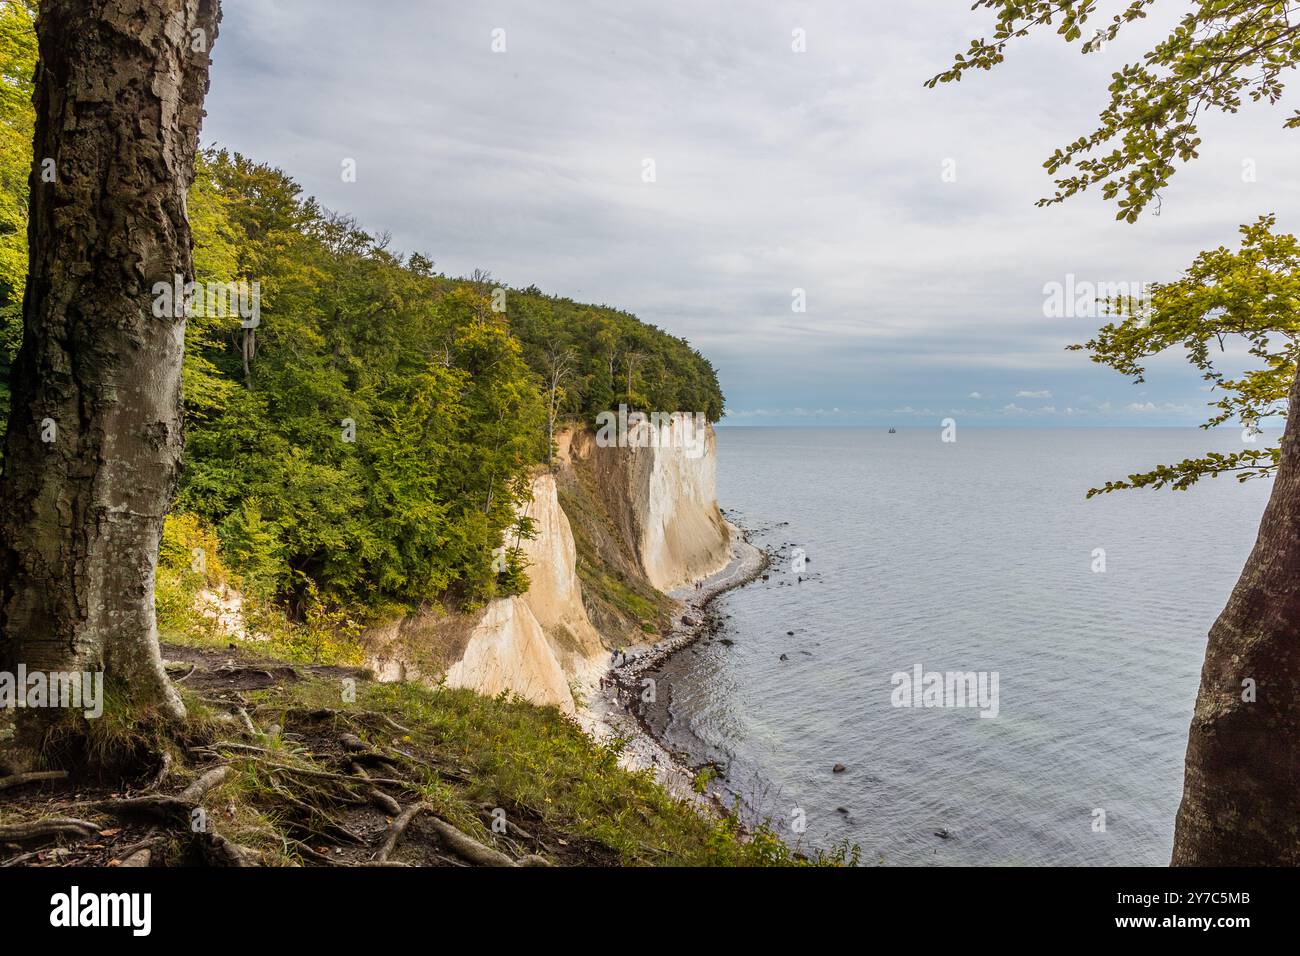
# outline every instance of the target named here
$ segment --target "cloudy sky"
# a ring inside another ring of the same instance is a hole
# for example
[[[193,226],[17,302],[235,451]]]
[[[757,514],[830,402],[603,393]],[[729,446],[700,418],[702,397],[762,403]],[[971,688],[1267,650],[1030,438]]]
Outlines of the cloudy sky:
[[[990,24],[967,0],[782,3],[768,0],[454,3],[441,0],[225,0],[203,138],[283,168],[324,204],[392,235],[395,248],[429,254],[448,275],[484,268],[506,283],[620,307],[691,341],[719,368],[732,424],[933,424],[949,414],[970,425],[1191,425],[1205,418],[1205,386],[1178,355],[1161,357],[1140,387],[1064,348],[1097,328],[1096,317],[1046,317],[1044,287],[1052,282],[1144,282],[1173,278],[1203,248],[1235,243],[1237,225],[1275,211],[1284,230],[1300,229],[1300,194],[1294,173],[1300,134],[1280,129],[1293,104],[1255,107],[1204,123],[1202,156],[1167,189],[1160,215],[1126,226],[1095,196],[1040,210],[1033,201],[1052,189],[1041,163],[1054,149],[1091,130],[1111,72],[1140,54],[1183,5],[1165,2],[1140,30],[1088,58],[1050,34],[1018,45],[1000,69],[931,91],[921,85]],[[346,159],[356,162],[355,183],[340,175]],[[792,311],[796,288],[804,291],[806,312]],[[807,51],[792,50],[797,29]]]

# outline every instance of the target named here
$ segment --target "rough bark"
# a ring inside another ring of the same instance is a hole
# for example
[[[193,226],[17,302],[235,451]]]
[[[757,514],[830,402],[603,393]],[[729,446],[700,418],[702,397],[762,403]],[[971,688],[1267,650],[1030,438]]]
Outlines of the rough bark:
[[[29,227],[30,266],[24,300],[23,341],[12,374],[12,410],[6,435],[4,473],[0,481],[0,665],[25,664],[29,671],[104,671],[107,681],[126,688],[136,702],[179,716],[185,713],[160,664],[154,606],[154,580],[163,521],[177,485],[183,441],[180,396],[185,317],[154,314],[154,283],[192,279],[191,238],[186,209],[219,14],[218,0],[45,0],[38,21],[39,59],[35,87],[36,126]],[[30,747],[44,715],[20,709],[17,745]],[[45,158],[54,160],[55,182],[45,182],[41,173]]]
[[[1225,608],[1211,629],[1186,755],[1184,793],[1177,820],[1172,860],[1174,865],[1300,865],[1300,375],[1290,392],[1287,424],[1281,444],[1281,459],[1253,550]],[[1254,682],[1253,701],[1247,685]]]

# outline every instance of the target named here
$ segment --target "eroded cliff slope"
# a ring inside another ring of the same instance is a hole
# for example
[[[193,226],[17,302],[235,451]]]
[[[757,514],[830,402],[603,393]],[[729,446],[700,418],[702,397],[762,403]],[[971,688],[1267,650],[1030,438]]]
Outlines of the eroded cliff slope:
[[[663,447],[602,447],[593,432],[582,428],[561,433],[555,470],[533,478],[532,497],[523,510],[536,531],[532,539],[514,538],[506,543],[521,548],[528,561],[529,588],[523,595],[495,600],[474,614],[449,614],[437,608],[370,629],[364,637],[370,664],[382,680],[440,681],[492,695],[507,690],[540,704],[552,704],[571,714],[575,709],[574,692],[585,693],[607,666],[610,648],[653,638],[667,629],[673,604],[664,592],[726,566],[729,555],[729,533],[715,500],[715,436],[709,427],[697,452],[663,442]]]

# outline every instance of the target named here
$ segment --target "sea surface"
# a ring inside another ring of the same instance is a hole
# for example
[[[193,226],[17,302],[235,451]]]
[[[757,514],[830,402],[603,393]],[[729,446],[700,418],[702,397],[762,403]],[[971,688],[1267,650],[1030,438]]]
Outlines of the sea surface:
[[[1090,486],[1208,451],[1241,449],[1240,432],[1187,429],[960,429],[953,443],[944,443],[938,428],[852,429],[719,428],[718,500],[730,517],[755,531],[751,540],[777,554],[767,579],[725,595],[715,606],[725,622],[719,635],[675,656],[662,672],[670,688],[666,741],[697,761],[716,760],[727,770],[719,792],[753,818],[770,818],[786,838],[813,849],[845,840],[860,846],[864,865],[1168,864],[1186,740],[1208,628],[1222,608],[1253,543],[1271,482],[1208,479],[1187,492],[1141,490],[1084,498]],[[974,707],[896,707],[894,676],[919,666],[925,671],[983,672],[998,675],[998,716],[982,718]],[[807,553],[802,575],[795,568],[796,546]]]

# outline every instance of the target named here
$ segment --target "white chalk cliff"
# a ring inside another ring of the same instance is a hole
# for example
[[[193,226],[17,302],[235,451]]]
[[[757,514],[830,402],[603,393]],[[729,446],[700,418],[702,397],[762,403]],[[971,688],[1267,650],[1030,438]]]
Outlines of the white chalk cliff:
[[[525,594],[491,601],[476,615],[450,615],[434,612],[413,615],[367,631],[363,638],[371,666],[380,680],[444,680],[447,686],[468,688],[490,696],[508,690],[539,704],[554,705],[571,714],[576,709],[571,685],[585,685],[595,681],[607,652],[584,612],[576,570],[576,550],[569,523],[559,505],[554,477],[550,473],[538,475],[532,482],[532,497],[522,511],[532,520],[536,534],[534,539],[512,538],[508,544],[522,549],[527,559],[530,587]]]
[[[570,522],[559,504],[555,476],[545,472],[532,481],[532,498],[523,511],[532,521],[536,535],[532,540],[513,538],[507,543],[521,548],[528,559],[529,590],[523,595],[492,601],[477,615],[418,614],[369,630],[363,638],[369,650],[369,663],[381,680],[426,680],[494,695],[506,689],[539,704],[554,705],[571,714],[575,711],[573,689],[591,687],[606,667],[609,652],[585,611],[576,566],[576,549]],[[651,585],[665,591],[723,568],[729,559],[728,530],[715,501],[715,437],[710,426],[700,455],[679,447],[601,448],[587,430],[563,435],[560,441],[562,464],[593,455],[603,503],[611,520],[622,526]]]
[[[624,447],[599,444],[595,434],[585,431],[574,434],[566,449],[571,458],[592,460],[612,519],[623,524],[625,535],[634,545],[643,572],[654,587],[665,592],[723,569],[730,559],[729,531],[716,503],[716,435],[711,425],[705,425],[700,434],[683,437],[690,429],[690,420],[676,415],[670,423],[642,425],[650,437]]]

